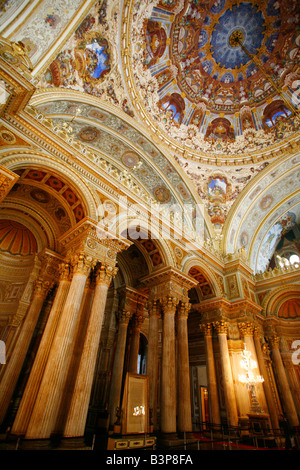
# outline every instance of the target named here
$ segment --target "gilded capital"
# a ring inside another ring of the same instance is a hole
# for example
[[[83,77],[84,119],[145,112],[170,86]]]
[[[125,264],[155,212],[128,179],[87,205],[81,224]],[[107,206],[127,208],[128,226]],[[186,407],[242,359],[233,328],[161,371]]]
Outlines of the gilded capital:
[[[188,319],[188,316],[191,308],[191,304],[188,302],[180,302],[180,304],[178,308],[178,316],[179,318],[183,318]]]
[[[118,318],[119,324],[128,325],[130,319],[133,313],[127,310],[119,310],[118,314]]]
[[[60,263],[58,268],[59,278],[61,280],[70,280],[71,270],[71,265],[67,262],[63,262],[61,263]]]
[[[53,284],[54,283],[52,283],[41,278],[40,278],[36,280],[34,284],[34,296],[37,296],[46,297],[46,296]]]
[[[253,336],[254,332],[254,326],[252,322],[248,321],[248,322],[239,323],[238,326],[243,337],[244,336]]]
[[[214,324],[210,323],[199,324],[200,329],[204,334],[206,336],[212,336],[213,334],[213,325]]]
[[[144,317],[145,318],[142,312],[136,312],[133,316],[133,323],[132,325],[134,329],[139,330],[140,330],[141,327],[144,321]]]
[[[272,349],[279,349],[280,341],[280,337],[276,334],[272,335],[274,336],[270,336],[268,337],[268,341],[270,344]]]
[[[215,322],[214,321],[213,325],[216,330],[218,335],[224,334],[227,335],[228,329],[228,323],[223,320]]]
[[[154,300],[153,301],[149,301],[147,305],[148,310],[150,318],[151,317],[155,317],[160,318],[160,306],[158,301]]]
[[[73,274],[82,274],[88,276],[89,273],[92,268],[95,264],[96,262],[97,261],[90,256],[88,256],[83,252],[77,254],[73,255],[70,261],[73,267]]]
[[[180,300],[176,297],[167,296],[162,298],[161,297],[160,301],[164,313],[169,312],[171,312],[175,314],[177,305],[178,305],[179,301]]]
[[[109,286],[112,280],[116,275],[118,271],[118,268],[109,266],[101,263],[101,265],[97,268],[96,273],[96,284],[105,284]]]

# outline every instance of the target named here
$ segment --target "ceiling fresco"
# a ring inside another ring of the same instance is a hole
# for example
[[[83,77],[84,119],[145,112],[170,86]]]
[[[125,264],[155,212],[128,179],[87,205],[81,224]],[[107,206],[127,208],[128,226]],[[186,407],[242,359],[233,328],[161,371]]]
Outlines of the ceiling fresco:
[[[153,121],[179,144],[195,154],[220,155],[231,157],[248,152],[260,151],[271,145],[281,144],[282,139],[299,131],[299,116],[295,114],[295,93],[298,86],[299,72],[295,59],[299,51],[300,35],[297,25],[297,2],[280,0],[238,2],[234,0],[166,2],[162,0],[147,8],[144,1],[139,8],[144,10],[132,20],[131,41],[135,88],[145,103],[146,112]]]
[[[160,203],[186,203],[202,201],[210,224],[210,234],[224,240],[223,249],[228,253],[244,248],[250,257],[251,265],[256,272],[265,267],[272,253],[265,248],[274,246],[274,238],[268,246],[269,237],[289,212],[297,214],[299,183],[300,103],[299,32],[300,16],[297,0],[132,0],[120,1],[98,0],[55,2],[40,0],[37,8],[9,38],[23,42],[34,67],[33,76],[37,91],[32,99],[33,106],[60,126],[72,119],[79,105],[82,111],[72,122],[74,138],[103,155],[118,168],[128,172]],[[25,2],[7,0],[0,16],[0,25],[6,34],[10,12],[13,17]],[[279,166],[275,165],[288,153],[289,157]]]
[[[121,118],[90,104],[80,103],[80,116],[72,124],[72,133],[77,140],[89,146],[105,155],[107,159],[118,163],[120,168],[131,172],[132,176],[142,183],[158,202],[176,204],[178,196],[182,202],[194,203],[193,195],[175,169],[161,152],[142,134]],[[49,103],[36,105],[37,109],[44,115],[51,118],[53,122],[62,125],[71,120],[78,106],[78,102],[67,100],[54,100]],[[162,184],[164,177],[166,181]]]

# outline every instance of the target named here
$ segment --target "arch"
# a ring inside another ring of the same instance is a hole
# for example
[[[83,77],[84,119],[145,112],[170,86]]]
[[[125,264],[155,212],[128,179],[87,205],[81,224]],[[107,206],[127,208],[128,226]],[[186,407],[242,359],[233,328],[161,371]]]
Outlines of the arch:
[[[57,159],[51,156],[36,152],[33,153],[31,149],[27,152],[23,149],[22,151],[10,152],[6,155],[4,150],[1,160],[1,165],[10,170],[16,172],[21,169],[25,168],[38,169],[47,171],[51,171],[69,184],[72,188],[76,188],[76,190],[82,199],[84,206],[86,216],[96,221],[98,220],[97,211],[97,199],[91,189],[77,171],[76,169],[70,166],[65,162],[61,162]]]
[[[233,253],[244,247],[250,262],[251,269],[256,273],[256,261],[260,243],[266,232],[266,227],[271,227],[275,220],[287,211],[292,206],[296,205],[300,200],[299,180],[300,178],[300,155],[285,155],[265,168],[247,185],[231,207],[222,231],[223,236],[222,245],[223,250],[225,254]]]
[[[213,297],[221,298],[225,295],[222,287],[223,283],[221,277],[208,268],[207,264],[203,261],[198,258],[193,257],[185,260],[182,270],[185,274],[192,275],[188,273],[190,273],[191,269],[195,268],[199,270],[199,273],[202,273],[210,285],[213,293]]]
[[[262,312],[266,317],[273,316],[278,316],[280,309],[285,302],[291,299],[296,298],[300,300],[300,284],[287,284],[289,285],[284,285],[277,288],[273,290],[267,295],[263,301],[262,306]]]
[[[146,245],[145,241],[151,240],[162,259],[162,265],[176,267],[176,261],[175,256],[171,247],[167,240],[161,237],[158,229],[152,225],[150,233],[149,232],[149,226],[147,220],[140,217],[128,218],[126,214],[116,217],[113,228],[117,236],[122,236],[126,239],[128,237],[139,244],[140,249],[144,255],[149,267],[149,272],[152,272],[158,264],[153,262],[153,257],[151,260],[151,254],[154,250],[151,251]],[[135,235],[134,238],[130,237],[130,229],[132,229],[131,236]],[[139,232],[136,231],[136,227],[139,227]]]

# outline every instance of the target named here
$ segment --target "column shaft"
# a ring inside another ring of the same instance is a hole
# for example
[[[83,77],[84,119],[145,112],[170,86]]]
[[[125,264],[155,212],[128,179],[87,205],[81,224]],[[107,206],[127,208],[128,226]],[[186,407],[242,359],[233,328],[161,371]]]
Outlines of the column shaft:
[[[176,386],[175,363],[175,318],[177,299],[169,297],[163,300],[163,337],[162,360],[161,400],[161,429],[162,433],[176,433]]]
[[[24,362],[31,339],[47,293],[50,287],[49,283],[38,279],[35,289],[32,301],[23,322],[16,342],[10,358],[5,366],[5,371],[1,381],[0,402],[0,423],[2,422],[5,416],[19,376]]]
[[[133,320],[132,334],[131,341],[130,349],[129,368],[129,372],[136,374],[137,373],[138,359],[139,350],[140,342],[140,332],[142,323],[144,319],[143,315],[141,314],[135,313]]]
[[[150,303],[148,308],[149,312],[149,335],[148,344],[147,367],[147,373],[149,380],[149,407],[152,411],[152,417],[154,429],[156,429],[157,425],[157,410],[158,388],[158,333],[160,313],[159,312],[158,302],[154,301]]]
[[[23,396],[12,428],[12,434],[19,435],[25,435],[29,421],[34,405],[41,382],[49,354],[55,333],[59,320],[60,314],[67,296],[70,285],[69,274],[69,267],[67,264],[64,268],[64,274],[60,281],[44,332],[37,353]]]
[[[96,362],[99,345],[108,290],[112,276],[116,274],[116,270],[105,266],[101,265],[97,274],[96,284],[94,297],[89,319],[78,371],[72,397],[64,432],[64,437],[79,437],[84,435],[89,403],[93,381]]]
[[[224,390],[226,406],[228,422],[230,426],[238,426],[238,416],[237,407],[231,368],[230,359],[227,340],[227,326],[225,322],[221,321],[215,323],[214,326],[216,326],[218,335],[220,350],[223,379]]]
[[[202,326],[204,331],[206,353],[207,369],[208,386],[211,418],[212,423],[219,425],[221,424],[218,393],[216,373],[214,355],[213,351],[212,332],[212,324],[207,324]]]
[[[257,331],[255,331],[254,336],[254,341],[260,370],[264,378],[263,386],[266,398],[267,404],[268,409],[272,426],[274,430],[278,430],[279,428],[278,413],[275,405],[271,387],[269,377],[266,366],[261,345],[260,339]]]
[[[189,302],[181,305],[178,312],[177,325],[178,355],[178,365],[177,369],[178,373],[178,430],[181,432],[192,432],[191,400],[190,391],[190,376],[189,361],[188,338],[187,320],[190,307]]]
[[[120,401],[124,361],[126,342],[128,323],[131,315],[130,312],[122,311],[119,314],[119,326],[114,360],[111,383],[110,392],[109,403],[110,425],[113,426],[116,420],[116,413],[117,409],[120,405]]]
[[[69,291],[49,356],[45,371],[34,407],[25,437],[28,439],[38,439],[49,438],[54,429],[62,398],[71,358],[72,345],[76,324],[77,317],[80,310],[82,299],[87,278],[91,267],[92,259],[80,254],[77,259]]]
[[[272,355],[273,363],[275,367],[279,387],[282,400],[282,404],[287,416],[289,422],[292,427],[299,426],[299,421],[288,381],[284,367],[279,347],[279,337],[275,336],[270,339],[272,350]]]

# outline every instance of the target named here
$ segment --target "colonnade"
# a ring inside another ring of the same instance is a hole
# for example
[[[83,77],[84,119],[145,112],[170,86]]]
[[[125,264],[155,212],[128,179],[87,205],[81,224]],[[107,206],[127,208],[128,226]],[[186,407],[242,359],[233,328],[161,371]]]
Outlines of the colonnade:
[[[94,223],[84,222],[76,232],[70,232],[60,241],[63,248],[59,255],[52,252],[43,253],[42,265],[39,277],[34,282],[34,288],[30,305],[19,327],[15,332],[16,339],[2,377],[0,395],[1,423],[4,420],[38,320],[46,296],[53,284],[57,284],[55,296],[49,315],[12,428],[11,433],[29,439],[48,439],[54,434],[58,433],[64,437],[75,437],[84,435],[87,415],[100,339],[108,289],[118,270],[115,266],[117,253],[128,247],[130,243],[125,241],[98,238]],[[52,268],[48,269],[47,257],[52,260]]]
[[[148,345],[147,360],[147,374],[149,378],[149,407],[152,411],[153,427],[158,430],[158,399],[160,395],[160,430],[163,435],[168,436],[186,432],[192,432],[192,426],[188,342],[188,335],[187,322],[190,305],[187,298],[181,296],[171,295],[159,296],[162,290],[168,293],[167,285],[174,274],[170,270],[168,274],[169,280],[161,283],[156,296],[151,293],[150,300],[145,297],[141,299],[142,295],[132,289],[126,288],[122,307],[119,311],[118,318],[118,331],[113,364],[108,408],[111,427],[117,418],[116,411],[120,404],[121,389],[123,373],[127,332],[130,320],[132,324],[132,330],[128,370],[133,373],[137,373],[137,358],[141,325],[144,319],[142,311],[147,301],[147,307],[149,314]],[[162,355],[160,363],[159,356],[159,337],[160,325],[162,325]],[[142,308],[137,309],[135,302],[141,302]],[[159,369],[160,373],[160,394],[158,389],[159,379]],[[146,282],[152,281],[150,275]]]
[[[204,334],[206,354],[207,374],[211,416],[212,422],[218,425],[221,424],[218,385],[216,374],[216,365],[213,346],[213,331],[215,330],[217,335],[219,346],[221,367],[228,425],[236,427],[239,423],[239,416],[237,400],[230,356],[227,337],[229,323],[223,320],[214,322],[208,322],[200,325],[200,329]],[[265,413],[269,415],[271,425],[273,429],[279,429],[279,418],[274,395],[262,348],[262,344],[258,327],[251,321],[238,323],[240,333],[246,347],[251,353],[253,358],[258,365],[257,373],[263,376],[263,392],[260,396],[261,405]],[[279,337],[276,335],[266,337],[271,346],[272,356],[272,362],[282,400],[283,410],[287,415],[290,424],[293,428],[299,426],[299,420],[279,348]]]
[[[56,290],[51,309],[12,428],[11,433],[29,440],[38,439],[48,439],[55,433],[67,438],[84,436],[109,285],[117,272],[115,256],[129,245],[116,240],[105,241],[98,239],[88,223],[75,245],[70,233],[64,240],[65,251],[59,255],[52,252],[43,254],[43,268],[32,282],[34,286],[31,302],[27,312],[16,331],[16,340],[1,380],[0,401],[0,417],[2,422],[10,402],[47,293],[56,285]],[[147,374],[149,378],[149,406],[152,411],[154,428],[166,436],[192,432],[188,334],[187,320],[191,306],[188,296],[189,289],[196,285],[196,281],[174,268],[169,267],[140,279],[140,285],[146,288],[140,291],[124,285],[118,292],[120,300],[117,312],[117,333],[111,374],[108,408],[111,427],[115,423],[117,410],[120,405],[129,321],[131,326],[131,340],[127,366],[130,373],[137,373],[140,333],[145,317],[146,306],[149,314],[148,335]],[[209,395],[212,423],[221,424],[218,384],[213,344],[213,331],[217,334],[228,424],[236,427],[239,423],[239,413],[228,341],[228,322],[224,320],[201,323],[200,328],[204,334]],[[279,429],[278,416],[271,384],[264,357],[258,329],[252,322],[237,323],[242,337],[258,364],[259,371],[264,376],[262,404],[271,421],[273,428]],[[272,350],[273,364],[287,415],[292,426],[299,426],[298,417],[279,349],[279,337],[273,335],[268,338]],[[49,276],[49,259],[56,275]],[[160,361],[159,352],[159,341],[160,329],[162,352]],[[160,412],[160,423],[158,419],[158,408]]]
[[[108,289],[117,272],[115,255],[127,246],[111,240],[104,243],[96,237],[89,224],[81,234],[79,242],[69,235],[65,240],[66,249],[60,254],[49,252],[43,254],[43,268],[33,282],[34,286],[30,305],[16,332],[16,341],[2,378],[0,395],[2,423],[6,414],[47,294],[56,285],[55,295],[51,308],[11,431],[12,435],[21,436],[26,440],[44,440],[58,434],[64,438],[80,437],[84,435],[98,352]],[[196,282],[169,267],[163,274],[163,279],[148,279],[146,283],[153,282],[153,294],[150,299],[144,293],[127,286],[119,289],[119,303],[117,315],[117,333],[111,375],[108,409],[112,427],[116,418],[116,410],[120,405],[126,343],[129,321],[131,325],[130,354],[128,360],[128,372],[137,373],[140,333],[145,316],[146,302],[149,313],[149,320],[147,373],[149,377],[149,402],[156,419],[158,401],[159,341],[159,330],[162,321],[162,355],[161,366],[160,427],[163,434],[192,431],[187,320],[190,307],[187,294],[188,290]],[[47,256],[52,260],[52,269],[45,269]]]

